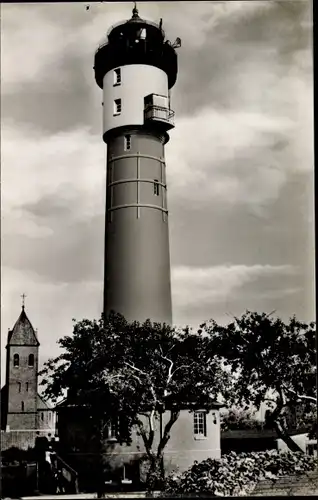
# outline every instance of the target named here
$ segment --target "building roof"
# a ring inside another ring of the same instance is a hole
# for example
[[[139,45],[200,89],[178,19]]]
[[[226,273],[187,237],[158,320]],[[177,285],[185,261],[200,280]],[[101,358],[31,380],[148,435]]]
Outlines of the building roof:
[[[47,410],[53,410],[52,406],[46,401],[42,398],[40,394],[37,394],[37,409],[38,411]]]
[[[12,345],[18,345],[39,346],[39,342],[36,335],[35,331],[32,325],[25,312],[24,306],[22,306],[22,311],[12,330],[8,332],[7,346]]]
[[[273,429],[249,429],[243,430],[236,429],[238,430],[229,430],[221,432],[221,440],[228,439],[236,439],[240,440],[245,439],[261,439],[267,438],[278,439],[277,432]],[[291,437],[302,433],[308,433],[309,429],[304,427],[296,429],[289,429],[288,433]]]

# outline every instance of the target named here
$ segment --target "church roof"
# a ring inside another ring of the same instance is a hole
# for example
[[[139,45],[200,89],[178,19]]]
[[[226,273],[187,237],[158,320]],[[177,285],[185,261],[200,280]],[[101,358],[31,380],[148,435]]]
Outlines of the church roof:
[[[20,345],[39,346],[39,342],[34,329],[25,312],[24,306],[22,306],[22,310],[20,315],[13,328],[8,334],[8,338],[7,345]]]
[[[53,409],[49,402],[45,401],[40,394],[37,394],[37,409],[38,411],[45,410],[51,410]]]

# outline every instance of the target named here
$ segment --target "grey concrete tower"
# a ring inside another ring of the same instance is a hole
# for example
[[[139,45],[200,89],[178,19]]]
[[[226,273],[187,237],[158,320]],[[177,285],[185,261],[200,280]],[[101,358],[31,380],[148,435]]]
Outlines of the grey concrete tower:
[[[128,321],[149,319],[153,321],[171,323],[172,319],[166,172],[164,145],[169,141],[168,130],[174,127],[174,113],[170,108],[170,90],[177,80],[177,57],[175,49],[181,45],[180,38],[173,44],[166,40],[161,21],[159,25],[140,18],[135,4],[131,19],[113,26],[108,33],[108,40],[96,50],[94,67],[96,83],[103,91],[103,139],[107,145],[106,213],[105,240],[104,314],[108,314],[111,310],[123,314]]]

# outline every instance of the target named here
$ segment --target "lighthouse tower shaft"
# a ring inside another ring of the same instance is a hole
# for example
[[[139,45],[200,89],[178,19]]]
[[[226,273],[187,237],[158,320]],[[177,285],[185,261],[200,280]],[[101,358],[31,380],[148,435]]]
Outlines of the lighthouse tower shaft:
[[[174,114],[170,108],[170,88],[175,84],[177,73],[177,60],[175,51],[171,44],[164,41],[164,33],[158,25],[140,19],[135,7],[132,19],[113,28],[108,35],[108,42],[100,47],[95,56],[95,75],[97,83],[103,90],[103,138],[107,145],[105,248],[104,305],[106,315],[112,310],[122,314],[128,321],[149,319],[153,321],[171,323],[172,319],[166,169],[164,148],[169,138],[167,131],[173,127]]]

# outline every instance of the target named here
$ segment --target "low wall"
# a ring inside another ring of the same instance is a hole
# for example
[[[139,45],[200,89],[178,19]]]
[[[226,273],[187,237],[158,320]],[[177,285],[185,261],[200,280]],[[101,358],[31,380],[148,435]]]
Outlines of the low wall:
[[[288,476],[277,479],[276,481],[267,479],[259,482],[251,494],[253,496],[318,496],[318,470],[299,475]]]
[[[26,450],[30,447],[33,448],[35,444],[36,435],[36,431],[34,430],[27,431],[23,430],[15,430],[11,431],[1,431],[1,450],[3,451],[12,447],[16,447],[17,448]],[[53,436],[53,430],[39,430],[41,436],[48,435],[50,432]]]

